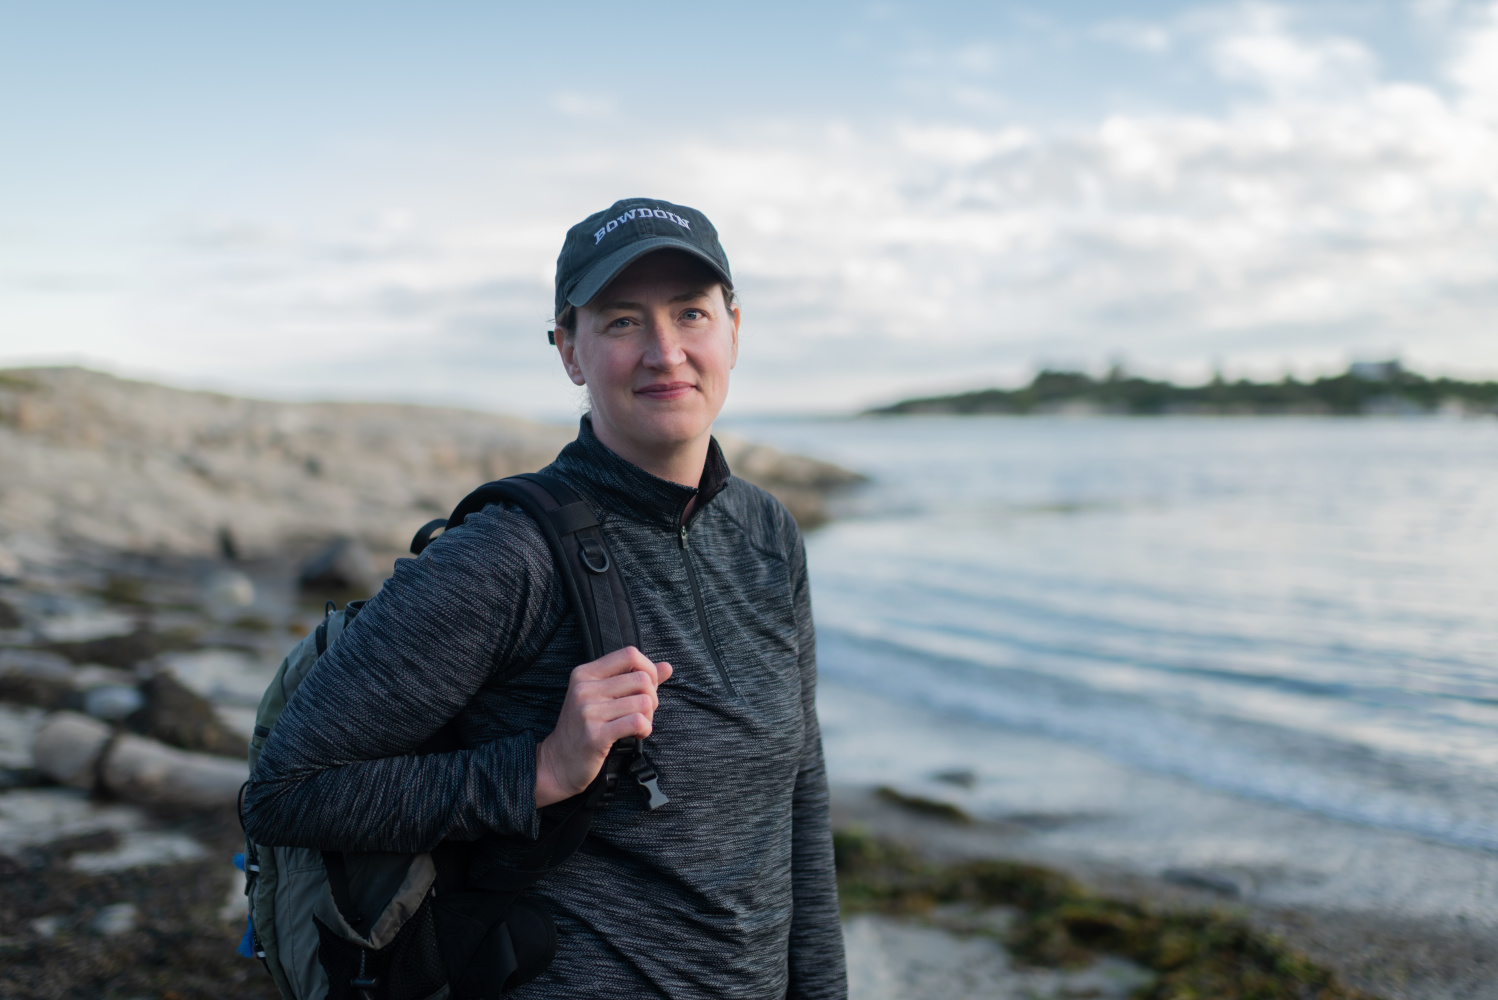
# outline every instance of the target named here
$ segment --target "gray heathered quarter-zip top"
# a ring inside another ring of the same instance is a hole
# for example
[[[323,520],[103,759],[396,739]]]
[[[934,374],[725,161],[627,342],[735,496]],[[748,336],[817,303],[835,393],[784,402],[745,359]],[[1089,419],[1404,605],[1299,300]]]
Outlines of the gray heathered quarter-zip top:
[[[534,889],[555,918],[562,942],[550,970],[512,995],[521,998],[845,998],[846,988],[821,743],[815,711],[815,644],[802,539],[789,513],[767,493],[731,475],[714,441],[698,490],[659,479],[614,454],[597,440],[585,415],[578,436],[545,471],[565,480],[589,500],[627,583],[645,655],[672,663],[646,747],[670,803],[647,812],[644,790],[630,783],[599,813],[581,850]],[[441,841],[511,835],[519,851],[540,829],[534,801],[535,746],[554,727],[572,670],[583,658],[580,638],[541,530],[518,508],[492,505],[432,542],[419,559],[406,559],[297,690],[264,747],[245,801],[247,830],[258,843],[350,851],[427,851]],[[447,754],[410,755],[449,720],[455,720],[463,750]],[[684,528],[681,514],[694,495],[698,502]]]

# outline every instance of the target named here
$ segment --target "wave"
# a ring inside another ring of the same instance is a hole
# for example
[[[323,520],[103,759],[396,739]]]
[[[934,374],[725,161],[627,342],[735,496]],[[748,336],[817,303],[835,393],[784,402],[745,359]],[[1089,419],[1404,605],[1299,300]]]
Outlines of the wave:
[[[1187,700],[1175,703],[1144,693],[1105,689],[1043,668],[985,663],[835,626],[819,629],[819,665],[824,676],[895,700],[987,725],[1040,734],[1097,750],[1122,764],[1184,778],[1202,786],[1300,809],[1338,820],[1405,832],[1454,845],[1498,851],[1498,784],[1489,777],[1446,760],[1396,752],[1364,742],[1226,714]],[[1289,678],[1247,678],[1229,671],[1207,672],[1213,679],[1270,686],[1347,703],[1337,685],[1307,685]]]

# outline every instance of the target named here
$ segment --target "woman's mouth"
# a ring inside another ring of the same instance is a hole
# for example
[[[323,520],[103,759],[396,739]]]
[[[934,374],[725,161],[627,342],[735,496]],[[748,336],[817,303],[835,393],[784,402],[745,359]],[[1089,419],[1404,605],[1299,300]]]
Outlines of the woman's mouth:
[[[694,385],[688,382],[677,381],[673,382],[656,383],[634,390],[637,395],[656,400],[669,400],[679,398],[694,390]]]

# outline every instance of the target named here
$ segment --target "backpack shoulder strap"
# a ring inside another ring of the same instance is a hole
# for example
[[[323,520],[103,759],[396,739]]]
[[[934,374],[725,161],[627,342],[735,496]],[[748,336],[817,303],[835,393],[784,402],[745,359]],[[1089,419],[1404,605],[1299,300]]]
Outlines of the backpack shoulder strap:
[[[640,647],[639,633],[622,574],[609,551],[597,519],[581,496],[557,477],[532,472],[489,484],[498,487],[514,486],[519,490],[514,501],[535,518],[548,538],[571,601],[581,620],[586,655],[591,660],[627,646]],[[617,741],[601,774],[604,799],[612,796],[623,769],[648,793],[648,808],[654,810],[670,801],[658,786],[658,775],[638,739],[631,737]]]
[[[538,524],[552,552],[569,604],[579,616],[587,661],[629,645],[639,646],[638,631],[624,582],[591,509],[576,491],[556,477],[536,473],[515,476],[485,484],[464,498],[446,521],[433,521],[424,526],[412,541],[411,551],[418,555],[431,541],[438,528],[453,529],[489,504],[511,502],[525,510]]]
[[[512,502],[526,511],[540,528],[552,552],[569,604],[579,617],[585,656],[589,661],[626,646],[639,645],[638,630],[622,576],[610,553],[596,517],[582,496],[557,477],[533,472],[490,482],[469,493],[446,521],[430,521],[414,537],[410,550],[419,556],[439,527],[450,531],[491,503]],[[549,826],[517,868],[495,867],[469,878],[470,887],[495,892],[517,892],[565,863],[585,838],[596,810],[609,797],[626,768],[648,790],[652,810],[670,800],[658,788],[656,775],[645,757],[637,739],[631,738],[617,742],[590,788],[575,799],[561,821]]]

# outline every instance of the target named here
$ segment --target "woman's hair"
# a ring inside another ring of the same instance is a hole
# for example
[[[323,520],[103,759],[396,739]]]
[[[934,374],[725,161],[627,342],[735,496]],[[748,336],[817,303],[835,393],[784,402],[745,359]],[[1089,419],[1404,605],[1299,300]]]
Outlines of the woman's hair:
[[[553,320],[557,331],[568,336],[574,335],[576,327],[576,308],[569,303]],[[726,306],[731,310],[739,301],[735,290],[722,282],[718,282]]]

